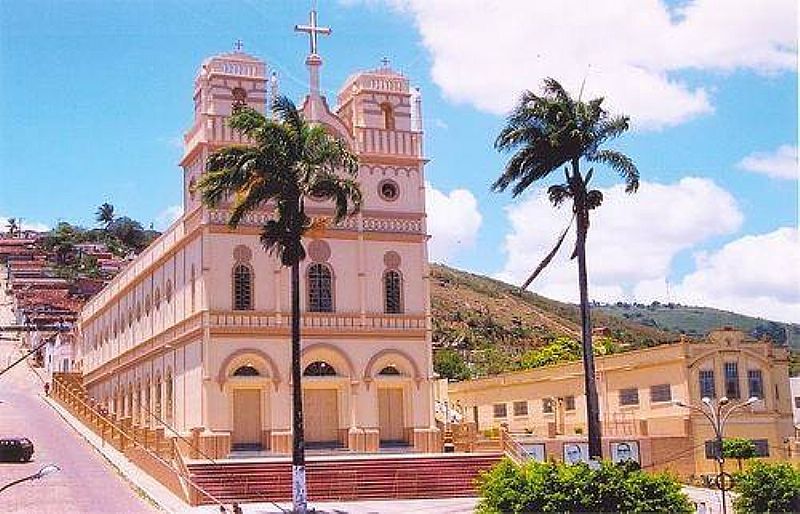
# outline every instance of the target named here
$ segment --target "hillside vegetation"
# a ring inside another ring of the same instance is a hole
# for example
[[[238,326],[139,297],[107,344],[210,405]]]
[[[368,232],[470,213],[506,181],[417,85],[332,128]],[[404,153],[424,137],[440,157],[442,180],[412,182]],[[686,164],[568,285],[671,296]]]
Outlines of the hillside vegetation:
[[[578,306],[552,300],[493,279],[437,264],[431,266],[431,297],[435,369],[441,376],[457,380],[490,375],[580,359],[580,320]],[[780,345],[787,339],[795,344],[800,340],[800,326],[784,324],[708,308],[688,307],[672,304],[633,305],[620,303],[615,305],[594,305],[592,312],[595,353],[602,355],[678,341],[682,337],[701,340],[712,329],[728,326],[743,330],[756,340],[766,336]],[[793,371],[800,370],[800,362],[793,362]],[[792,361],[799,361],[800,353],[794,353]]]
[[[437,371],[443,376],[455,379],[462,379],[580,359],[580,320],[577,306],[552,300],[490,278],[461,271],[441,265],[431,265],[431,298],[433,325],[433,340],[437,350],[435,359]],[[680,334],[642,325],[614,316],[598,312],[593,318],[596,354],[611,353],[676,341]]]

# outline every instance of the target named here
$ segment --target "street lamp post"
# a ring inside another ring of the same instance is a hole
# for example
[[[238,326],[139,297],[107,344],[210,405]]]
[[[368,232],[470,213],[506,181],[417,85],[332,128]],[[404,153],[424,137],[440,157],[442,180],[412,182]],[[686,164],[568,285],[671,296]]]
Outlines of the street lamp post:
[[[7,484],[0,488],[0,493],[13,486],[26,481],[33,480],[41,479],[56,472],[60,471],[60,467],[56,465],[52,464],[48,464],[43,467],[36,473],[11,482]]]
[[[731,403],[727,397],[723,396],[716,403],[709,397],[701,398],[702,406],[698,406],[687,404],[679,401],[673,402],[678,406],[703,414],[712,426],[715,434],[715,456],[718,464],[719,472],[717,479],[717,484],[721,492],[722,498],[722,514],[727,514],[726,485],[726,476],[724,468],[723,440],[725,425],[733,412],[759,401],[759,397],[751,397],[747,401],[739,403]]]

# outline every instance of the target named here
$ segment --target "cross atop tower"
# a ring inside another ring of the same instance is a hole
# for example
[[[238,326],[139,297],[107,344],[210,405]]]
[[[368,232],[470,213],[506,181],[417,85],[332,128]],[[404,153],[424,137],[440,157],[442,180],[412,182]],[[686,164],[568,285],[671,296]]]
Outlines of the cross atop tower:
[[[300,32],[304,32],[309,35],[310,43],[310,55],[317,55],[317,34],[329,35],[332,30],[328,27],[321,27],[317,25],[317,14],[315,9],[310,10],[309,25],[295,25],[295,31]]]
[[[383,68],[385,69],[390,67],[390,59],[389,61],[388,57],[384,56],[380,61]]]
[[[234,50],[237,52],[241,52],[244,46],[242,41],[240,40],[242,39],[237,39],[235,43],[234,44]]]

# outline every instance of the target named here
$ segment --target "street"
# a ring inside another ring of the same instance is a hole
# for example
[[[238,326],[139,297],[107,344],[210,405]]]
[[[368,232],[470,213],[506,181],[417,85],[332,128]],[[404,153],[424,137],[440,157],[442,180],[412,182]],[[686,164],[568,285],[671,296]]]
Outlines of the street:
[[[0,437],[13,436],[25,436],[32,440],[35,446],[33,461],[24,464],[0,463],[0,487],[20,478],[34,474],[44,465],[54,463],[62,470],[39,481],[29,481],[13,486],[0,494],[0,504],[3,512],[30,513],[148,513],[160,511],[140,496],[105,460],[61,419],[41,398],[42,382],[26,363],[21,363],[0,377]],[[0,339],[0,370],[18,357],[17,342]],[[0,281],[0,324],[11,324],[13,320],[5,293],[5,284]]]

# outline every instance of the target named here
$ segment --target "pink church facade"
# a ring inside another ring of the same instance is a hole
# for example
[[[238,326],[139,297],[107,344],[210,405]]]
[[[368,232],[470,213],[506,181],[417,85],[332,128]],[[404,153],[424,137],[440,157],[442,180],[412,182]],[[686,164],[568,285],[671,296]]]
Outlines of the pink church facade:
[[[139,425],[166,425],[185,435],[193,429],[235,448],[258,448],[276,453],[291,452],[291,421],[289,272],[263,250],[258,237],[269,210],[248,216],[235,231],[226,226],[227,210],[203,206],[193,189],[210,153],[221,146],[243,142],[225,123],[234,102],[243,102],[263,112],[276,86],[268,78],[268,64],[240,51],[208,58],[200,67],[194,87],[194,122],[186,134],[183,161],[184,215],[84,307],[79,320],[83,380],[91,396]],[[424,176],[420,99],[405,77],[387,67],[352,75],[339,91],[336,109],[330,110],[318,87],[321,59],[314,53],[306,59],[311,75],[311,88],[302,105],[305,116],[345,140],[360,158],[359,181],[365,199],[361,213],[304,241],[309,257],[301,265],[302,355],[306,437],[309,444],[371,453],[381,446],[408,445],[418,451],[439,451],[440,443],[433,415],[433,389]],[[306,211],[321,219],[333,214],[329,204],[307,199]]]

